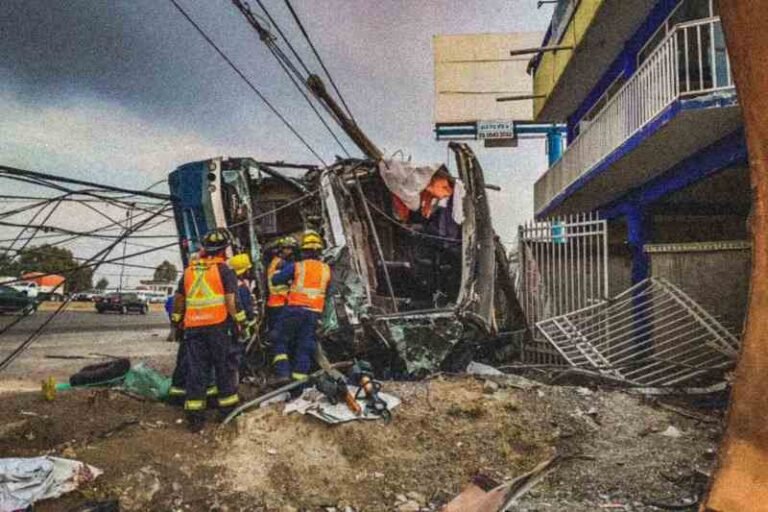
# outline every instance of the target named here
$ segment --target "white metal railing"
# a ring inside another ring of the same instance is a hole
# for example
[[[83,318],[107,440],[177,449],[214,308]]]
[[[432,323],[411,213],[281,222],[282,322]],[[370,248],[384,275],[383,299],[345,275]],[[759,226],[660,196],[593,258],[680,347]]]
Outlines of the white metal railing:
[[[553,165],[535,184],[535,206],[538,211],[578,178],[592,169],[617,148],[638,132],[677,99],[686,96],[701,95],[734,88],[720,20],[718,16],[677,25],[639,67],[635,73],[587,126],[583,127],[580,134],[567,149],[560,160]]]
[[[516,285],[518,300],[523,310],[527,324],[533,335],[532,343],[522,345],[521,359],[528,363],[541,364],[555,364],[562,360],[551,350],[548,343],[540,337],[534,327],[539,321],[580,309],[605,300],[609,294],[608,275],[608,232],[606,220],[601,220],[596,212],[591,212],[539,221],[531,221],[519,227],[518,267]]]

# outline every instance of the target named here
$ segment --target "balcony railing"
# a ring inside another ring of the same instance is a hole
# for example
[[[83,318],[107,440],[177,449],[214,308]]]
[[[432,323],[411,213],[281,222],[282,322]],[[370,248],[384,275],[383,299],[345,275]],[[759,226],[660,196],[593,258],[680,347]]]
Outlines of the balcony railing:
[[[535,204],[537,209],[544,207],[556,196],[577,179],[588,172],[679,98],[709,93],[734,88],[720,20],[716,17],[680,24],[675,27],[641,65],[618,92],[581,132],[556,163],[535,184]]]

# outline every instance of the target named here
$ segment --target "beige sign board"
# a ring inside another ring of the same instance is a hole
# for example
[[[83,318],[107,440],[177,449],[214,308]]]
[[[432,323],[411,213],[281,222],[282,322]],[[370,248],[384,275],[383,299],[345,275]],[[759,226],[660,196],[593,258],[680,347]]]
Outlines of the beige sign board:
[[[497,102],[497,97],[531,95],[533,91],[533,79],[527,72],[527,67],[532,55],[510,56],[510,51],[540,47],[543,36],[542,32],[521,32],[517,33],[483,34],[439,35],[433,37],[435,96],[435,123],[472,122],[482,120],[504,120],[527,121],[532,120],[533,100]]]

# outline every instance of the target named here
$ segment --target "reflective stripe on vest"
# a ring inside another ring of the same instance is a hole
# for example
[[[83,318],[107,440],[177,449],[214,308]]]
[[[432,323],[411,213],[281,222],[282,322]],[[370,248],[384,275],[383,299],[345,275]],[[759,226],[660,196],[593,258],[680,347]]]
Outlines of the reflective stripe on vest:
[[[268,268],[267,273],[269,296],[267,302],[267,307],[281,307],[286,305],[289,289],[289,285],[273,285],[271,278],[279,272],[278,267],[282,259],[278,257],[274,257],[271,261]]]
[[[201,327],[219,324],[225,321],[227,317],[224,288],[219,269],[217,264],[225,262],[222,258],[209,258],[201,260],[197,260],[186,269],[184,276],[184,285],[186,304],[184,320],[184,326],[188,328]]]
[[[322,314],[325,304],[325,295],[331,276],[330,266],[318,260],[306,260],[295,263],[294,278],[290,287],[287,304],[290,306],[299,306]]]

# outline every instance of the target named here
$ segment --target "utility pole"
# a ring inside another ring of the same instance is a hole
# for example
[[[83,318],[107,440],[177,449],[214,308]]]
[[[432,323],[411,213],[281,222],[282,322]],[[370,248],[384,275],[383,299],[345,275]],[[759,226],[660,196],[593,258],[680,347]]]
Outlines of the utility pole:
[[[313,74],[308,77],[306,84],[318,100],[325,104],[332,113],[337,122],[350,138],[367,157],[374,160],[380,160],[383,156],[381,150],[373,143],[353,120],[349,118],[339,105],[330,95],[327,90],[323,81],[319,76]]]
[[[752,207],[750,217],[752,241],[752,267],[747,317],[740,356],[735,374],[727,417],[727,428],[718,453],[718,462],[708,495],[701,507],[701,512],[764,512],[768,506],[768,386],[768,94],[768,33],[765,29],[765,15],[768,11],[768,0],[727,0],[719,3],[726,41],[738,96],[742,109],[748,147],[752,193]]]

